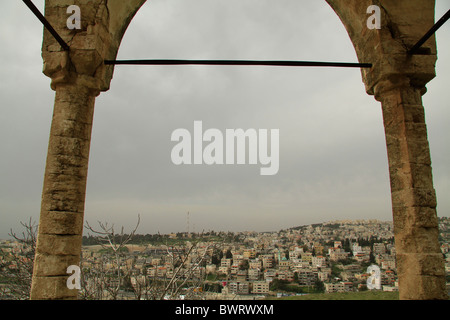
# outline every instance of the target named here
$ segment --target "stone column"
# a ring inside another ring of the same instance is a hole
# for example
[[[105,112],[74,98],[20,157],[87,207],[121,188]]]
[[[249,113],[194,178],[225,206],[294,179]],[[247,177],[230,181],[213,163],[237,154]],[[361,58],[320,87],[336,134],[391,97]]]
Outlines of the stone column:
[[[371,62],[374,67],[362,70],[362,78],[368,94],[373,95],[382,105],[389,164],[395,240],[397,256],[397,272],[399,279],[400,299],[448,299],[445,286],[444,263],[439,246],[436,207],[436,199],[433,183],[429,148],[422,96],[426,91],[426,86],[436,75],[435,65],[437,58],[436,38],[432,37],[423,45],[420,54],[409,56],[408,51],[435,23],[435,0],[392,1],[388,0],[326,0],[340,17],[351,39],[360,62]],[[369,16],[366,10],[372,5],[377,5],[380,9],[380,29],[369,29],[366,23]]]
[[[377,85],[375,91],[375,98],[382,103],[383,116],[385,129],[389,166],[394,225],[395,243],[397,258],[397,267],[399,282],[400,299],[447,299],[444,263],[438,240],[438,222],[436,210],[436,197],[433,185],[432,172],[424,108],[422,104],[422,95],[426,89],[412,87],[406,77],[392,81],[385,81]]]
[[[31,299],[76,299],[78,290],[68,290],[66,283],[68,276],[66,272],[68,265],[79,265],[81,249],[86,184],[87,176],[91,133],[94,111],[95,98],[100,91],[82,85],[62,83],[56,86],[54,110],[50,135],[43,190],[40,219],[31,293]]]

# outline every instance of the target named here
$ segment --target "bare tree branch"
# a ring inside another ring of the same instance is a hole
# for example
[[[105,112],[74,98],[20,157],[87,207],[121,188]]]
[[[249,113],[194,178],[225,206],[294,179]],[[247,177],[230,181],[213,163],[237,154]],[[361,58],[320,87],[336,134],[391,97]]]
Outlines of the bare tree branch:
[[[21,221],[20,223],[25,229],[20,237],[11,229],[9,234],[18,244],[18,246],[11,248],[11,252],[7,253],[0,249],[0,254],[2,257],[0,260],[0,276],[8,281],[7,285],[0,286],[0,292],[2,297],[14,299],[29,299],[31,287],[31,283],[37,235],[37,225],[30,216],[29,221],[25,223]]]

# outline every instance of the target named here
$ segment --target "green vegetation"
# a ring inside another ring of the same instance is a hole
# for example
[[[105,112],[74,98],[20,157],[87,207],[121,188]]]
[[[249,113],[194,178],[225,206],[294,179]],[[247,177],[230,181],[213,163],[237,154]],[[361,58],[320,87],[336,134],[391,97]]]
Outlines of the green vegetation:
[[[225,243],[240,242],[242,239],[240,235],[229,232],[221,232],[217,233],[211,230],[211,232],[201,233],[192,233],[189,235],[185,232],[179,232],[171,235],[167,234],[134,234],[132,238],[127,244],[142,245],[167,245],[169,246],[184,245],[188,242],[202,241],[225,242]],[[83,236],[82,241],[82,245],[86,246],[91,245],[98,245],[98,237],[91,235]],[[120,243],[120,237],[127,238],[128,234],[121,235],[117,234],[115,238],[116,243]]]
[[[335,293],[314,293],[301,296],[294,296],[279,298],[271,298],[278,300],[399,300],[399,293],[397,292],[370,291],[365,291],[363,292],[357,292]]]
[[[324,286],[322,282],[318,281],[315,282],[317,283],[313,286],[301,286],[301,285],[284,280],[275,279],[271,282],[270,286],[270,290],[273,291],[281,291],[293,293],[320,293],[324,291]]]

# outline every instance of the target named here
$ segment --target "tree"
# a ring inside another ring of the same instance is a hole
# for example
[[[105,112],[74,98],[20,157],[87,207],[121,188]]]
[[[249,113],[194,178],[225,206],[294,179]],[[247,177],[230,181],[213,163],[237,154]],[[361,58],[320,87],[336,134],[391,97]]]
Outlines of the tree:
[[[239,265],[239,270],[248,270],[249,268],[249,261],[246,259],[244,259],[244,261],[243,259]]]
[[[351,255],[352,253],[352,249],[350,245],[350,242],[348,238],[347,237],[344,241],[343,247],[344,251],[349,252]]]
[[[0,250],[0,278],[5,281],[4,286],[0,286],[0,295],[5,299],[11,299],[26,300],[30,298],[31,283],[32,277],[37,235],[37,224],[30,218],[28,223],[20,222],[20,223],[25,229],[20,237],[11,230],[9,234],[18,244],[17,247],[12,248],[11,252],[8,253],[3,250]]]
[[[100,230],[96,230],[86,222],[86,228],[97,235],[97,241],[103,248],[112,251],[113,268],[116,272],[109,272],[105,275],[101,275],[103,282],[101,286],[91,286],[85,282],[89,282],[89,278],[85,278],[83,279],[86,284],[81,291],[82,298],[86,298],[98,296],[104,296],[98,290],[106,290],[109,294],[111,299],[114,300],[118,299],[118,296],[121,285],[126,277],[129,276],[130,268],[121,268],[124,255],[124,250],[127,243],[130,242],[136,232],[140,222],[140,217],[138,214],[138,220],[136,226],[130,234],[125,234],[123,226],[121,227],[121,231],[117,235],[113,224],[110,227],[107,222],[104,223],[98,222]],[[93,284],[98,284],[98,281],[94,280]],[[91,287],[94,292],[90,292]]]
[[[94,240],[102,246],[101,254],[94,259],[89,259],[89,266],[82,269],[81,276],[81,289],[78,294],[79,299],[100,300],[112,299],[116,300],[123,299],[153,300],[158,299],[180,299],[181,295],[185,295],[186,299],[201,299],[207,290],[217,290],[216,286],[206,285],[206,265],[211,262],[213,255],[223,256],[223,243],[201,243],[202,236],[195,241],[174,245],[166,244],[165,265],[173,272],[151,278],[144,269],[142,273],[136,271],[136,260],[132,253],[128,251],[127,245],[133,242],[140,220],[139,215],[136,227],[128,234],[124,232],[124,227],[120,228],[120,232],[116,232],[114,225],[98,222],[99,226],[97,229],[92,227],[86,221],[86,228],[94,234],[86,237],[90,243]],[[0,261],[0,277],[9,281],[1,289],[0,293],[3,299],[29,299],[33,265],[37,226],[30,220],[30,224],[21,223],[26,229],[21,238],[11,231],[11,235],[20,244],[13,253],[3,252]],[[163,237],[159,235],[156,239],[159,243]],[[87,259],[81,257],[81,266]]]
[[[216,266],[220,265],[222,259],[224,255],[222,250],[219,250],[216,248],[213,253],[212,257],[211,258],[211,263],[216,265]]]
[[[319,293],[321,293],[325,292],[325,286],[323,282],[317,279],[315,282],[314,286],[314,290]]]
[[[290,260],[289,259],[290,257],[289,256],[289,251],[287,248],[285,251],[285,255],[286,259]]]
[[[336,263],[332,263],[331,267],[332,271],[331,272],[331,276],[335,278],[340,278],[341,276],[342,269],[338,267]]]
[[[369,262],[372,263],[376,263],[374,253],[373,255],[373,250],[371,250],[369,256]]]

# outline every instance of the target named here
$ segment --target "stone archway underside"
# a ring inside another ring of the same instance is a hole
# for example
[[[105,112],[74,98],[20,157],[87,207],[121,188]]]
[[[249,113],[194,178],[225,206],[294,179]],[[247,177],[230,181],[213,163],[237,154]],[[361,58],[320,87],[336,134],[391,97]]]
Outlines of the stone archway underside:
[[[424,44],[429,49],[427,54],[410,56],[406,53],[434,23],[435,0],[392,1],[388,0],[327,0],[344,25],[356,50],[359,61],[373,63],[372,69],[362,69],[362,77],[367,92],[381,102],[384,122],[389,163],[400,299],[447,299],[443,258],[439,247],[436,202],[422,96],[426,91],[426,84],[435,77],[436,45],[434,36]],[[31,299],[77,299],[77,290],[68,290],[66,283],[68,276],[66,270],[69,265],[78,265],[80,258],[89,152],[95,99],[101,92],[109,89],[114,67],[105,65],[103,60],[114,60],[126,29],[136,13],[147,0],[73,0],[70,4],[78,5],[83,13],[81,30],[69,30],[66,26],[67,6],[56,0],[45,0],[45,16],[71,48],[65,52],[48,31],[44,31],[42,53],[44,64],[44,74],[51,78],[51,86],[55,93],[55,100],[44,180],[38,236],[31,292]],[[367,17],[366,10],[371,5],[378,5],[382,11],[382,29],[369,30],[366,25]]]

